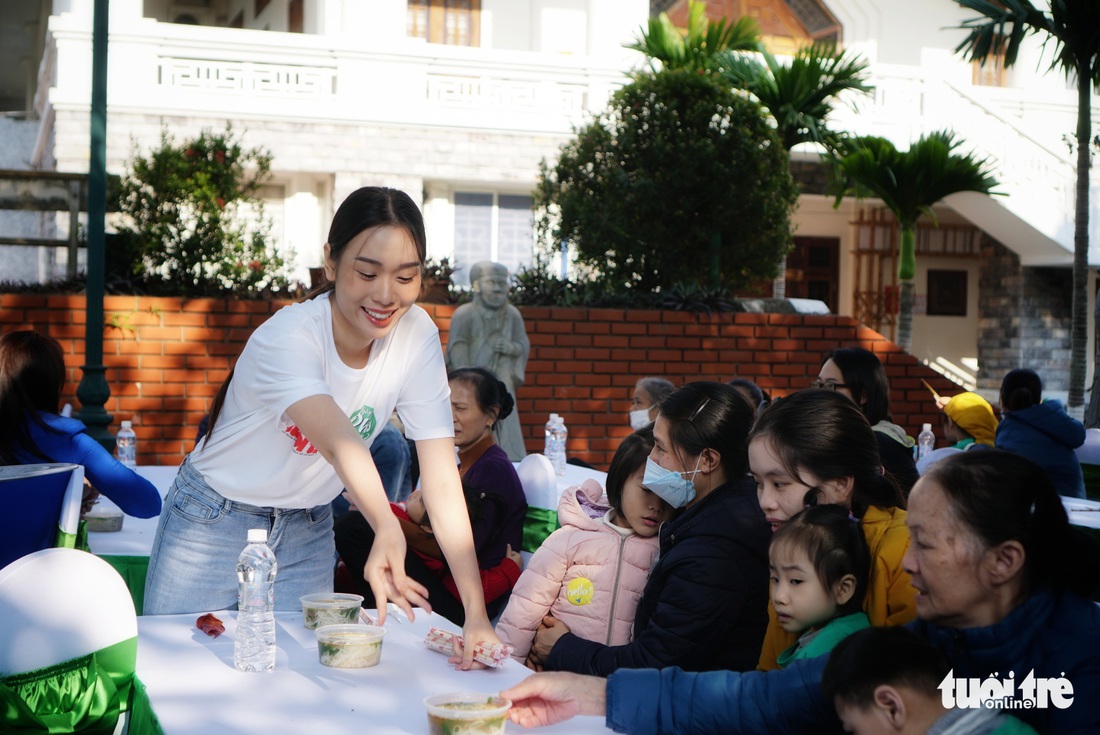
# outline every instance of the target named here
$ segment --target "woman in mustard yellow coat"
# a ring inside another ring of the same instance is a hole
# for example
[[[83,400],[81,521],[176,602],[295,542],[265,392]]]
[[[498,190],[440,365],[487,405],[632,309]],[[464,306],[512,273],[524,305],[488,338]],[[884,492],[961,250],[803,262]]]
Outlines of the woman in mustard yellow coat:
[[[909,545],[904,498],[894,481],[883,471],[875,438],[866,418],[853,403],[835,392],[808,389],[777,400],[762,413],[750,435],[748,453],[751,472],[757,483],[758,501],[773,531],[807,505],[830,503],[848,508],[853,522],[860,523],[868,543],[873,564],[864,609],[872,625],[901,625],[916,617],[915,592],[901,563]],[[795,636],[783,630],[769,604],[769,623],[757,668],[764,670],[777,669],[777,655],[794,643]]]

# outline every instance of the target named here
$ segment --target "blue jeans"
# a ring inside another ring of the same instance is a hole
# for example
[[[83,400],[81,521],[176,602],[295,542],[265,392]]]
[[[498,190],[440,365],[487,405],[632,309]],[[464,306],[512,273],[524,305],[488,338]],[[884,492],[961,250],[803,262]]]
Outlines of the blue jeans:
[[[308,509],[284,509],[254,506],[228,500],[209,487],[201,475],[185,460],[166,498],[151,552],[145,590],[144,614],[200,613],[236,608],[238,589],[236,570],[237,557],[246,545],[248,528],[268,529],[268,542],[278,563],[275,586],[275,605],[277,610],[299,610],[301,595],[332,591],[335,553],[331,507],[327,504]]]
[[[373,460],[388,499],[392,502],[399,502],[407,499],[412,490],[411,465],[411,455],[408,439],[389,422],[385,422],[370,448]],[[342,495],[333,500],[334,517],[337,518],[350,508],[348,501]]]

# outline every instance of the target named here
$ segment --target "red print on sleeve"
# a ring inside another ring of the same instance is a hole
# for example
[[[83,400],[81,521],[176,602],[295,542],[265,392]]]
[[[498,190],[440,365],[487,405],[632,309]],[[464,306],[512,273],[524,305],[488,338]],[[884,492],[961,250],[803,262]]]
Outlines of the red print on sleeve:
[[[293,439],[293,449],[295,453],[305,455],[312,455],[316,454],[318,450],[313,446],[296,425],[292,424],[283,428],[284,433]]]

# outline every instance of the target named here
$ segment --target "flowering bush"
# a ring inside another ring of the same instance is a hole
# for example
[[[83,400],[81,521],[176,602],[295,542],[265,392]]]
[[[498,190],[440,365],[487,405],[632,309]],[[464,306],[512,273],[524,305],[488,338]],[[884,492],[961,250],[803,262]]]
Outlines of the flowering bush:
[[[286,274],[287,263],[268,243],[271,224],[264,214],[263,204],[258,195],[260,187],[270,179],[271,155],[258,148],[244,149],[228,124],[223,134],[204,130],[196,138],[178,143],[163,129],[159,146],[144,157],[136,152],[121,183],[120,208],[123,218],[107,261],[118,269],[120,264],[152,291],[176,293],[189,296],[213,296],[231,292],[252,296],[292,290]]]

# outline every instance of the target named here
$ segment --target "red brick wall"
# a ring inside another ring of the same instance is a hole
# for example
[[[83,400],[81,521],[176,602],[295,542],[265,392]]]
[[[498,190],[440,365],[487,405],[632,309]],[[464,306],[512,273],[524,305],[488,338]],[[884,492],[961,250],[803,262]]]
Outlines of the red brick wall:
[[[525,385],[519,389],[517,403],[529,452],[542,450],[542,427],[550,411],[561,413],[570,431],[568,452],[604,469],[618,443],[629,431],[626,414],[636,378],[649,375],[666,377],[678,385],[691,380],[727,380],[735,376],[750,378],[775,397],[806,387],[817,374],[822,354],[836,346],[861,345],[877,353],[886,366],[892,389],[891,407],[896,421],[915,437],[922,422],[940,423],[922,378],[949,396],[960,389],[877,333],[847,317],[754,314],[694,315],[676,311],[527,307],[522,309],[532,346]],[[252,302],[193,299],[109,296],[105,299],[104,360],[112,395],[105,406],[116,422],[131,418],[139,438],[140,463],[178,464],[192,445],[196,427],[251,331],[287,302]],[[85,297],[0,294],[0,331],[34,328],[58,338],[68,355],[69,381],[62,398],[80,408],[75,396],[84,356]],[[455,307],[426,304],[444,339]]]

